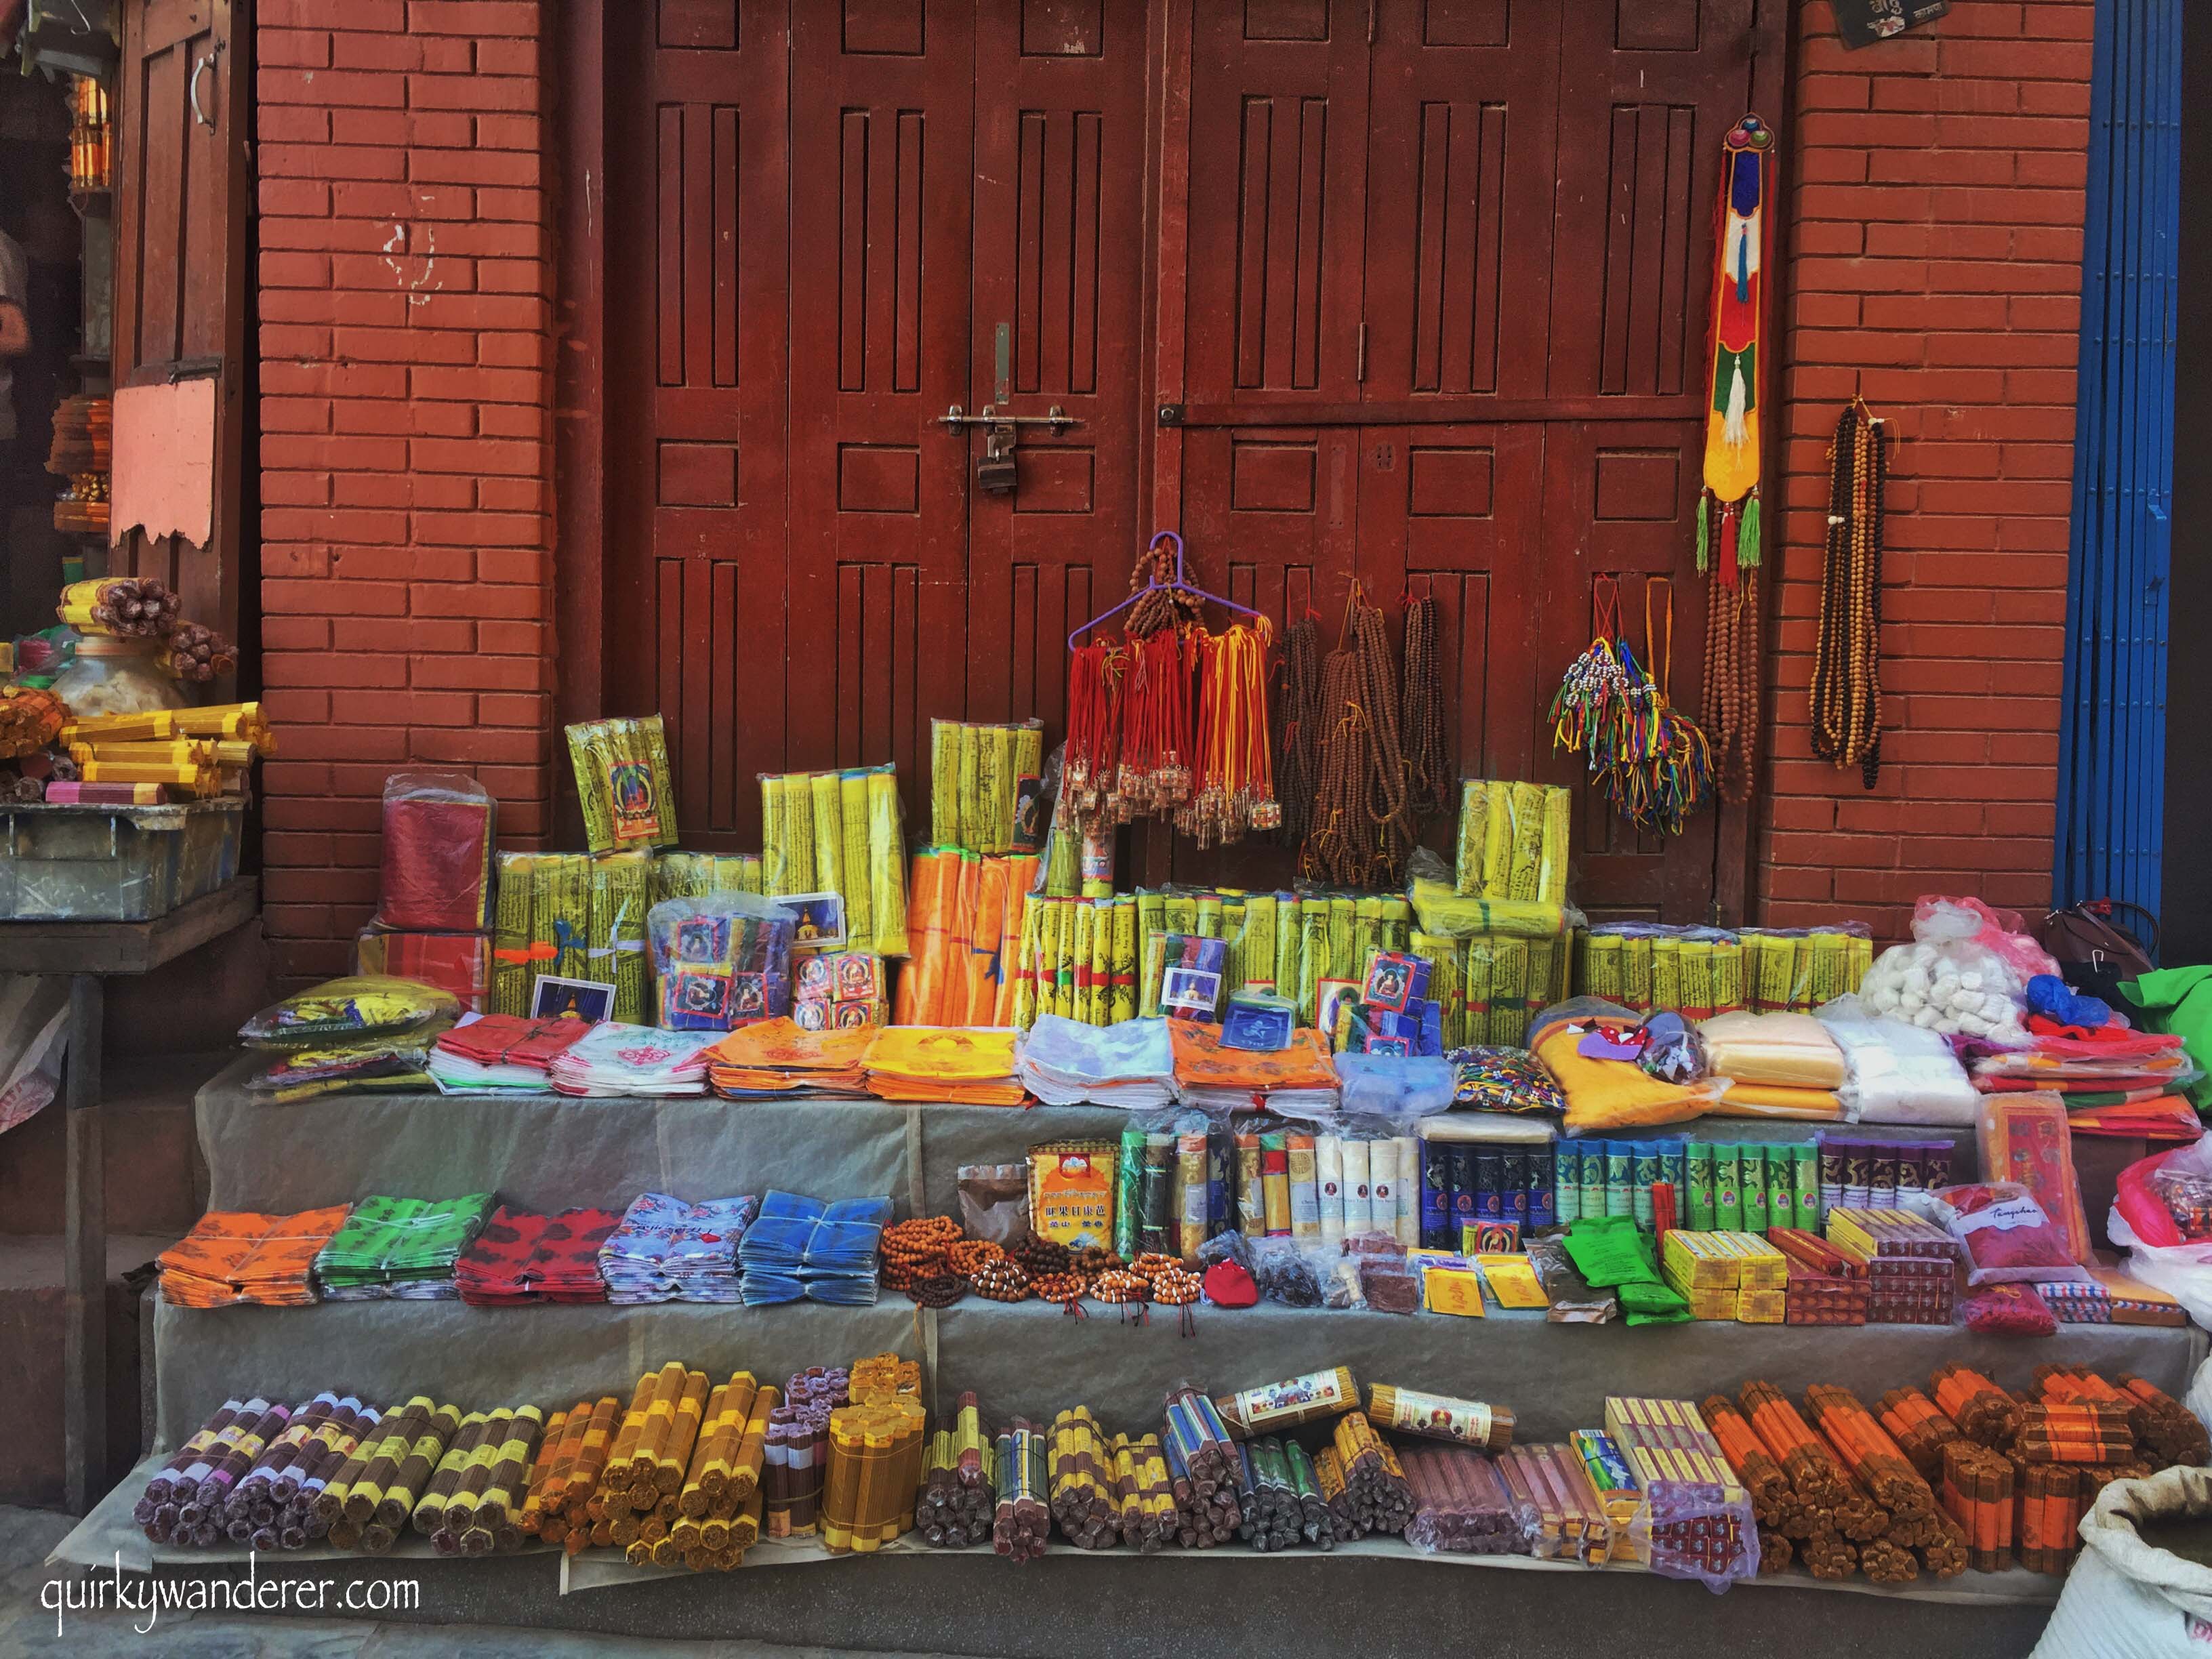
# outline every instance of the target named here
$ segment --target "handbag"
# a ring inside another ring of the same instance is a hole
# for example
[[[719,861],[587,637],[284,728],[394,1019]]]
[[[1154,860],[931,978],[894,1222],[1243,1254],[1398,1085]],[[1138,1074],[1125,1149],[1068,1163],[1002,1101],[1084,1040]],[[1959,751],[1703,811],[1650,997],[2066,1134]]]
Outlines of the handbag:
[[[2125,1006],[2118,988],[2120,982],[2154,970],[2160,929],[2156,917],[2144,907],[2130,902],[2102,898],[2082,901],[2047,914],[2036,930],[2039,940],[2057,961],[2066,982],[2115,1006]]]

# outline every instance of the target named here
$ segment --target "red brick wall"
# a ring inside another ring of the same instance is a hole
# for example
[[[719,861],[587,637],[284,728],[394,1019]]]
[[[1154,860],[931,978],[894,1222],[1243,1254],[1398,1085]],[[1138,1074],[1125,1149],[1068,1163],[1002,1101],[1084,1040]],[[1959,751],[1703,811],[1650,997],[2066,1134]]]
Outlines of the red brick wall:
[[[386,774],[408,763],[471,769],[501,796],[503,837],[526,842],[547,823],[550,732],[550,309],[551,276],[540,0],[263,0],[258,32],[264,679],[283,750],[266,768],[265,916],[279,977],[319,976],[349,966],[349,939],[376,902],[378,799]]]
[[[1917,893],[1936,888],[2032,907],[2047,896],[2055,771],[2092,0],[1961,0],[1931,29],[1853,54],[1837,46],[1825,0],[1803,10],[1791,150],[1779,574],[1773,781],[1754,891],[1770,921],[1859,913],[1894,934]],[[541,0],[263,0],[258,26],[264,678],[285,747],[267,769],[267,919],[282,978],[336,972],[375,899],[376,799],[387,772],[407,763],[470,766],[501,795],[503,840],[526,843],[546,830],[550,791],[550,235]],[[1886,770],[1873,793],[1812,758],[1804,728],[1826,497],[1825,436],[1856,390],[1901,437],[1889,502]]]
[[[1960,0],[1929,29],[1852,53],[1839,47],[1826,0],[1802,12],[1791,175],[1782,567],[1770,821],[1756,885],[1767,921],[1787,925],[1848,909],[1899,934],[1918,893],[1965,891],[2014,908],[2044,905],[2049,895],[2059,715],[2093,15],[2092,0]],[[1813,757],[1806,727],[1827,496],[1826,444],[1843,401],[1863,394],[1895,439],[1884,586],[1884,765],[1876,790]]]

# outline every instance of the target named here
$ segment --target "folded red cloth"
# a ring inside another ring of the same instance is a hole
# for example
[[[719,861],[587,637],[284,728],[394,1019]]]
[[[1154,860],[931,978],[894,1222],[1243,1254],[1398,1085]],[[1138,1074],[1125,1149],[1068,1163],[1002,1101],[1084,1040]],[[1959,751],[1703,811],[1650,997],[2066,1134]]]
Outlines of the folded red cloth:
[[[483,1065],[510,1064],[543,1069],[592,1028],[587,1022],[574,1019],[533,1020],[520,1016],[491,1013],[468,1024],[454,1027],[442,1034],[437,1045],[446,1051]]]

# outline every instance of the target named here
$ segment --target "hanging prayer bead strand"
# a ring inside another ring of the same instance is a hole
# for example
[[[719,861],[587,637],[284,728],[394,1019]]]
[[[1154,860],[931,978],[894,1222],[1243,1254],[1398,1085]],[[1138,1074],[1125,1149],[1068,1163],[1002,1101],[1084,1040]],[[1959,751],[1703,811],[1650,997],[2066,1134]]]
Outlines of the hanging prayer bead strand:
[[[1874,787],[1880,769],[1881,702],[1879,653],[1882,496],[1888,462],[1881,422],[1856,398],[1841,414],[1830,448],[1831,491],[1822,583],[1820,622],[1810,694],[1814,751],[1838,768],[1859,765],[1866,788]]]

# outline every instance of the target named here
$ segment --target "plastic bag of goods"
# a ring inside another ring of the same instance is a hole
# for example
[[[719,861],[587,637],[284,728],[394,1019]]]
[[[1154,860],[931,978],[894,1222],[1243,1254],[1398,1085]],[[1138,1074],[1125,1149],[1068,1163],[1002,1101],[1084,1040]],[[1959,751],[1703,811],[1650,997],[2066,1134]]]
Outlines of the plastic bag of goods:
[[[1823,1006],[1816,1015],[1843,1052],[1849,1075],[1838,1096],[1858,1121],[1890,1124],[1966,1126],[1975,1122],[1979,1096],[1943,1035],[1893,1016],[1874,1016],[1857,995],[1846,995]]]
[[[2018,916],[1992,910],[1977,900],[1928,897],[1917,905],[1913,924],[1914,944],[1893,947],[1876,960],[1860,984],[1858,995],[1870,1014],[1893,1017],[1945,1036],[1968,1035],[2002,1046],[2026,1047],[2022,997],[2027,981],[2037,974],[2055,972],[2055,963],[2021,929]]]

